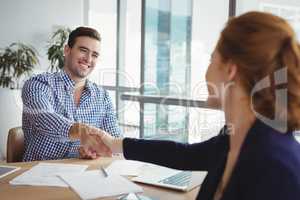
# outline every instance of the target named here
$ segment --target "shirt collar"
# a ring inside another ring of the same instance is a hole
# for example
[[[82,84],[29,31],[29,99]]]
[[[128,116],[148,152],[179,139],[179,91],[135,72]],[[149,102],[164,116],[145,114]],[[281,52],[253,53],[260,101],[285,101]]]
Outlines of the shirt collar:
[[[61,79],[64,83],[65,87],[68,89],[73,89],[75,85],[75,81],[72,80],[67,73],[63,70],[62,69],[59,73]]]
[[[60,75],[61,78],[65,85],[66,89],[71,90],[69,89],[73,89],[75,85],[75,81],[73,81],[67,73],[63,70],[61,70]],[[85,85],[85,90],[87,90],[90,94],[91,96],[95,95],[95,87],[93,83],[87,79]]]
[[[65,85],[66,89],[73,89],[75,85],[75,81],[73,81],[67,73],[62,69],[60,72],[60,76]],[[83,88],[89,92],[91,96],[95,95],[96,90],[94,85],[91,81],[87,79],[85,83],[85,88]]]
[[[85,88],[86,89],[88,90],[88,93],[89,91],[91,96],[95,95],[95,91],[96,93],[95,89],[96,90],[94,85],[91,81],[87,79],[86,81]]]

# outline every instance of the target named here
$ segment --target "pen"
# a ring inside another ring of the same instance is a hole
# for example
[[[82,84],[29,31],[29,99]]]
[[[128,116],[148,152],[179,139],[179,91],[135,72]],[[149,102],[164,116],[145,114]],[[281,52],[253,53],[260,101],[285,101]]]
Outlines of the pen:
[[[104,168],[101,166],[100,169],[102,172],[104,176],[104,177],[108,177],[108,175]]]

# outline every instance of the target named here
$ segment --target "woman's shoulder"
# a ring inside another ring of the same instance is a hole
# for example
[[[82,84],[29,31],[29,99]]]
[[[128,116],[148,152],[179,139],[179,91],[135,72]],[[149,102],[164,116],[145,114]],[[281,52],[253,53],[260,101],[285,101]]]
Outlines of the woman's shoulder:
[[[281,133],[269,127],[260,125],[260,128],[255,128],[250,131],[250,135],[245,141],[240,153],[239,164],[240,172],[246,176],[251,177],[265,177],[269,174],[271,176],[277,177],[283,179],[292,180],[296,181],[299,187],[300,181],[300,145],[297,141],[292,133]]]

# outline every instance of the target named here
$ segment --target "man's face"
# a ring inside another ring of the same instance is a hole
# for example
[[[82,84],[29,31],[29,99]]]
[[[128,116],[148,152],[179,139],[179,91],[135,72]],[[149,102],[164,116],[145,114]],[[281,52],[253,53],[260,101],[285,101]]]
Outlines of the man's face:
[[[100,48],[100,42],[97,40],[93,38],[85,36],[79,36],[81,37],[77,37],[75,43],[71,49],[68,45],[66,45],[64,50],[65,60],[65,69],[66,71],[74,81],[79,81],[86,78],[93,70],[96,65],[99,56]]]

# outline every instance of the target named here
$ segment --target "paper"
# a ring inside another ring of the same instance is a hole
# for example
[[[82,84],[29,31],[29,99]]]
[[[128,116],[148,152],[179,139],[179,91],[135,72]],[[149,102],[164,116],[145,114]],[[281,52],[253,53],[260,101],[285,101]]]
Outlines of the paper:
[[[138,161],[128,160],[115,160],[106,168],[106,172],[111,175],[115,175],[132,176],[137,176],[141,173],[142,169],[148,163]]]
[[[120,195],[127,194],[132,192],[135,193],[143,191],[141,187],[132,182],[125,178],[118,175],[109,175],[108,177],[104,177],[103,173],[99,170],[94,170],[92,171],[87,171],[83,173],[77,174],[64,174],[58,175],[63,179],[80,197],[80,198],[85,200],[98,198],[103,197],[115,196]]]
[[[57,176],[58,174],[65,173],[81,173],[85,171],[88,167],[87,165],[64,164],[53,163],[39,163],[27,171],[10,181],[10,184],[15,185],[23,185],[44,186],[49,186],[68,187],[68,185]]]

